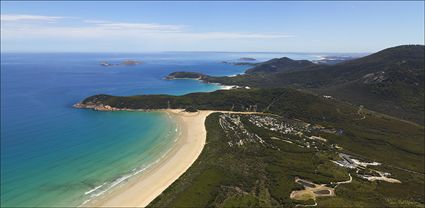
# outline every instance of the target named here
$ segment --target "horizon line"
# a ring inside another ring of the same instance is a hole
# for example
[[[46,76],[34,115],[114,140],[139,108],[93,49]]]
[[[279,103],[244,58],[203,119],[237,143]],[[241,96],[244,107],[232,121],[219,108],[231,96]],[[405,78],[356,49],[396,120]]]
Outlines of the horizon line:
[[[288,54],[311,54],[315,53],[330,54],[365,54],[374,53],[369,51],[361,52],[330,52],[318,51],[320,52],[314,51],[311,52],[307,51],[300,52],[292,51],[195,51],[197,50],[191,51],[177,51],[171,50],[169,51],[142,51],[134,52],[126,51],[128,52],[122,51],[1,51],[1,54],[16,53],[22,53],[20,54],[29,53],[27,54],[34,53],[117,53],[130,54],[151,53],[256,53],[271,54],[275,53]]]

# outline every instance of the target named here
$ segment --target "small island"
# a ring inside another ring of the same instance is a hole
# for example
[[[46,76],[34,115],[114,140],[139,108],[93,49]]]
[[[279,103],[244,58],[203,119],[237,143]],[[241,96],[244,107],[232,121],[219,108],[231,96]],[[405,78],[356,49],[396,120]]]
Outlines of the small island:
[[[175,72],[171,73],[166,77],[165,78],[166,80],[183,79],[201,79],[206,76],[205,75],[200,73],[194,72],[186,72],[180,71],[182,72]]]
[[[247,57],[243,57],[241,58],[240,58],[236,61],[222,61],[222,63],[227,64],[229,64],[237,66],[241,66],[245,65],[250,66],[256,66],[258,63],[254,61],[258,61],[254,58]]]
[[[254,58],[247,57],[243,57],[238,60],[243,61],[256,61],[256,59]]]
[[[107,67],[115,65],[106,61],[103,61],[99,63],[101,64],[99,65]]]
[[[122,61],[121,64],[121,65],[125,65],[129,66],[134,65],[142,64],[142,62],[134,60],[124,60],[126,61]]]
[[[133,60],[125,60],[120,63],[116,63],[116,64],[108,62],[109,61],[102,61],[101,60],[100,65],[105,67],[116,66],[122,65],[126,66],[130,66],[142,64],[144,62]]]

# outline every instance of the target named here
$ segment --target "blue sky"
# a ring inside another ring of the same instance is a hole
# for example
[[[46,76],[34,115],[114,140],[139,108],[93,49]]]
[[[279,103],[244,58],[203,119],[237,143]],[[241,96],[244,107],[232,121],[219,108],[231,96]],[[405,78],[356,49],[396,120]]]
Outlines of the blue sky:
[[[185,2],[87,2],[81,1],[71,2],[9,2],[1,1],[1,48],[3,52],[139,52],[162,51],[243,51],[288,52],[372,52],[393,46],[404,44],[424,44],[424,1],[408,2],[254,2],[197,2],[193,1]]]

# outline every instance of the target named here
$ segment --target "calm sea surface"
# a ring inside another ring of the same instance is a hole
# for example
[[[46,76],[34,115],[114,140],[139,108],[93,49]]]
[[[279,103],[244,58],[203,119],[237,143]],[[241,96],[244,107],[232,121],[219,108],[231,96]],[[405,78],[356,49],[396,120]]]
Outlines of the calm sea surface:
[[[194,71],[212,75],[231,75],[244,72],[248,67],[223,64],[222,61],[235,61],[242,57],[252,57],[262,61],[272,58],[287,56],[296,59],[317,59],[316,55],[300,54],[247,53],[212,53],[166,52],[168,53],[126,54],[63,53],[57,54],[17,54],[7,53],[1,54],[1,206],[76,206],[127,180],[131,176],[139,173],[166,153],[173,143],[178,130],[176,125],[165,113],[145,112],[98,112],[90,110],[74,109],[72,105],[91,95],[103,93],[115,95],[156,94],[160,93],[180,95],[192,92],[206,92],[220,89],[218,85],[201,83],[195,80],[164,80],[163,77],[174,71]],[[99,61],[108,61],[112,63],[118,63],[127,59],[144,61],[142,65],[103,67],[99,65]]]

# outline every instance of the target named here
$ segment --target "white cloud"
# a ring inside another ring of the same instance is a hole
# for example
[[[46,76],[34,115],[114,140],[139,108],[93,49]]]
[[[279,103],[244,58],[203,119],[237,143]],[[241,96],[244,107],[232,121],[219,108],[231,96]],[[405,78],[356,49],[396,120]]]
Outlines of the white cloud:
[[[2,42],[11,40],[13,42],[29,40],[33,41],[58,41],[63,43],[77,41],[88,45],[102,43],[110,44],[121,43],[131,43],[131,45],[150,45],[159,47],[164,46],[178,45],[187,46],[191,44],[200,45],[217,45],[233,43],[242,41],[261,40],[265,40],[284,39],[294,37],[293,35],[278,33],[273,33],[226,31],[210,31],[198,32],[185,25],[178,25],[138,22],[118,22],[98,20],[85,20],[77,18],[71,18],[55,16],[14,15],[6,14],[1,16],[3,22],[8,24],[1,24],[1,36]],[[61,19],[68,18],[65,20]]]
[[[150,31],[175,32],[181,31],[181,30],[183,26],[175,25],[166,25],[147,23],[101,23],[96,26],[105,30],[146,30]]]
[[[101,28],[105,30],[140,30],[151,31],[172,32],[177,32],[182,30],[185,26],[181,25],[169,25],[153,23],[144,23],[122,22],[114,22],[110,21],[94,20],[83,20],[84,23],[91,24],[96,27]]]
[[[84,20],[81,22],[92,24],[100,24],[107,23],[111,23],[111,21],[98,20],[94,20],[90,19],[88,20]]]
[[[7,22],[14,21],[51,21],[65,18],[67,17],[54,16],[32,15],[14,14],[2,14],[1,17],[1,21],[9,21]]]
[[[118,37],[135,39],[135,40],[144,38],[161,39],[190,39],[194,40],[225,39],[274,39],[295,37],[293,35],[274,33],[257,33],[235,32],[188,32],[181,30],[181,27],[176,26],[145,24],[135,24],[131,23],[125,24],[120,23],[118,24],[105,24],[93,26],[66,27],[60,26],[51,26],[45,27],[35,26],[22,26],[2,28],[2,36],[7,37],[47,37],[82,38],[113,38]]]

